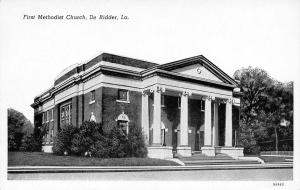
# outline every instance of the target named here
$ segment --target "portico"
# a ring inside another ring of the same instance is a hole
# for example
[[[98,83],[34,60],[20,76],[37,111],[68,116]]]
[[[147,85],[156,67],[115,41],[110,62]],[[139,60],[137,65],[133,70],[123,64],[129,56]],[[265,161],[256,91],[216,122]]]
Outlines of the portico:
[[[142,106],[142,113],[143,129],[150,157],[172,157],[173,153],[172,150],[178,152],[176,153],[182,156],[191,156],[192,152],[192,148],[189,144],[189,138],[191,131],[189,128],[189,100],[194,99],[204,101],[205,106],[204,113],[204,145],[199,148],[204,155],[211,156],[215,156],[216,153],[227,153],[233,156],[236,156],[229,152],[234,150],[237,148],[232,147],[232,111],[233,97],[231,96],[223,97],[225,96],[213,96],[205,94],[195,93],[188,89],[184,89],[180,91],[174,91],[174,89],[161,85],[156,85],[155,87],[143,91]],[[166,146],[162,141],[162,133],[164,132],[162,129],[162,125],[166,125],[162,121],[162,110],[168,105],[162,105],[162,100],[167,96],[179,97],[180,103],[179,101],[180,109],[180,115],[179,124],[176,131],[177,135],[177,145],[175,150],[170,146]],[[224,146],[219,146],[219,128],[218,109],[220,103],[225,104],[226,109],[225,114],[225,134],[224,132],[225,139]],[[149,96],[153,96],[153,107],[153,119],[152,126],[150,126],[149,100]],[[148,138],[152,132],[152,141]],[[242,156],[242,152],[237,154]]]

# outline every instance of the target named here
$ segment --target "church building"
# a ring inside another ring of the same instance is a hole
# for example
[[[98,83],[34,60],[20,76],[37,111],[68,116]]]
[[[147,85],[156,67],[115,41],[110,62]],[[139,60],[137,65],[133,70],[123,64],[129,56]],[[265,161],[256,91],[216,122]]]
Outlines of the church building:
[[[130,126],[141,126],[150,158],[172,158],[174,154],[187,157],[199,152],[208,156],[214,156],[219,153],[226,154],[232,157],[243,156],[243,147],[237,147],[237,139],[239,128],[239,110],[241,93],[237,82],[202,55],[163,64],[158,64],[150,62],[106,53],[103,53],[85,63],[72,65],[60,73],[54,80],[53,86],[34,98],[34,103],[30,106],[34,107],[34,123],[35,127],[47,126],[47,133],[44,138],[43,152],[52,152],[53,139],[64,124],[71,124],[75,127],[79,127],[85,120],[91,120],[102,123],[103,128],[109,126],[114,122],[128,133]]]

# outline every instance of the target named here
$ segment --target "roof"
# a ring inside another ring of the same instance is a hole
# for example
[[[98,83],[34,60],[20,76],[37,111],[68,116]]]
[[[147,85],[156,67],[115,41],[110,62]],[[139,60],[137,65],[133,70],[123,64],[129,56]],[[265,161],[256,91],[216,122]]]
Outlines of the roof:
[[[79,80],[83,80],[93,74],[100,72],[105,73],[110,75],[123,76],[128,76],[139,79],[143,79],[155,75],[164,76],[170,78],[199,83],[207,84],[215,86],[220,86],[223,88],[234,88],[238,86],[238,82],[237,82],[224,72],[202,55],[192,57],[176,61],[163,64],[158,64],[142,60],[135,59],[108,53],[101,53],[101,54],[90,60],[84,63],[72,65],[62,71],[55,79],[54,86],[39,95],[35,97],[34,102],[31,106],[33,107],[44,101],[50,98],[57,92],[61,90],[69,85],[74,82],[78,82]],[[221,82],[199,77],[191,76],[185,74],[174,72],[175,69],[182,68],[193,64],[200,64],[221,80]],[[97,66],[96,64],[100,63],[101,61],[123,65],[138,68],[140,68],[136,70],[128,69],[115,66],[111,66],[105,64]],[[95,72],[90,72],[90,69],[94,71],[93,66],[95,66]],[[235,93],[235,95],[239,95],[239,93]]]
[[[167,63],[161,65],[157,65],[153,67],[142,72],[142,73],[146,73],[153,70],[158,70],[171,71],[180,68],[198,63],[200,63],[211,72],[216,76],[222,80],[224,82],[229,84],[238,85],[238,83],[223,71],[205,57],[203,55],[199,55],[197,56],[191,57],[175,61]]]
[[[122,56],[106,53],[101,53],[101,54],[87,62],[88,63],[79,64],[75,64],[65,69],[56,78],[54,84],[56,85],[65,80],[71,76],[75,74],[85,70],[89,68],[102,61],[124,65],[134,67],[145,69],[147,69],[158,65],[158,64],[142,60],[130,58]]]

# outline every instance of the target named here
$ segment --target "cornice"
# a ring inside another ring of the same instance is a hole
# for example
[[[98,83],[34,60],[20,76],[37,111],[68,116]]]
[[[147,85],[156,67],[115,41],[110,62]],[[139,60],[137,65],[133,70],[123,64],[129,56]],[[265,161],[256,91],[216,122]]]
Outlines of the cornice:
[[[179,79],[184,81],[188,81],[200,84],[206,84],[218,86],[229,88],[234,88],[237,86],[230,84],[224,83],[208,79],[197,77],[190,76],[185,74],[182,74],[174,72],[167,71],[159,69],[157,69],[152,71],[151,71],[142,75],[142,80],[144,80],[150,76],[161,76],[174,79]]]

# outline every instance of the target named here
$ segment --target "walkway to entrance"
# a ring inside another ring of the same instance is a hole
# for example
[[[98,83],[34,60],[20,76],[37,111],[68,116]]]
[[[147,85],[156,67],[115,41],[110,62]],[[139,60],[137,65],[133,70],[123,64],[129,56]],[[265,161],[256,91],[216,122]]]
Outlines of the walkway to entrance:
[[[260,164],[260,162],[256,160],[241,160],[235,159],[227,155],[223,154],[216,154],[216,156],[214,157],[207,156],[203,154],[199,153],[195,154],[194,154],[190,157],[182,157],[178,156],[178,160],[179,158],[186,166],[199,165],[224,165],[224,164],[228,165],[247,164]]]

